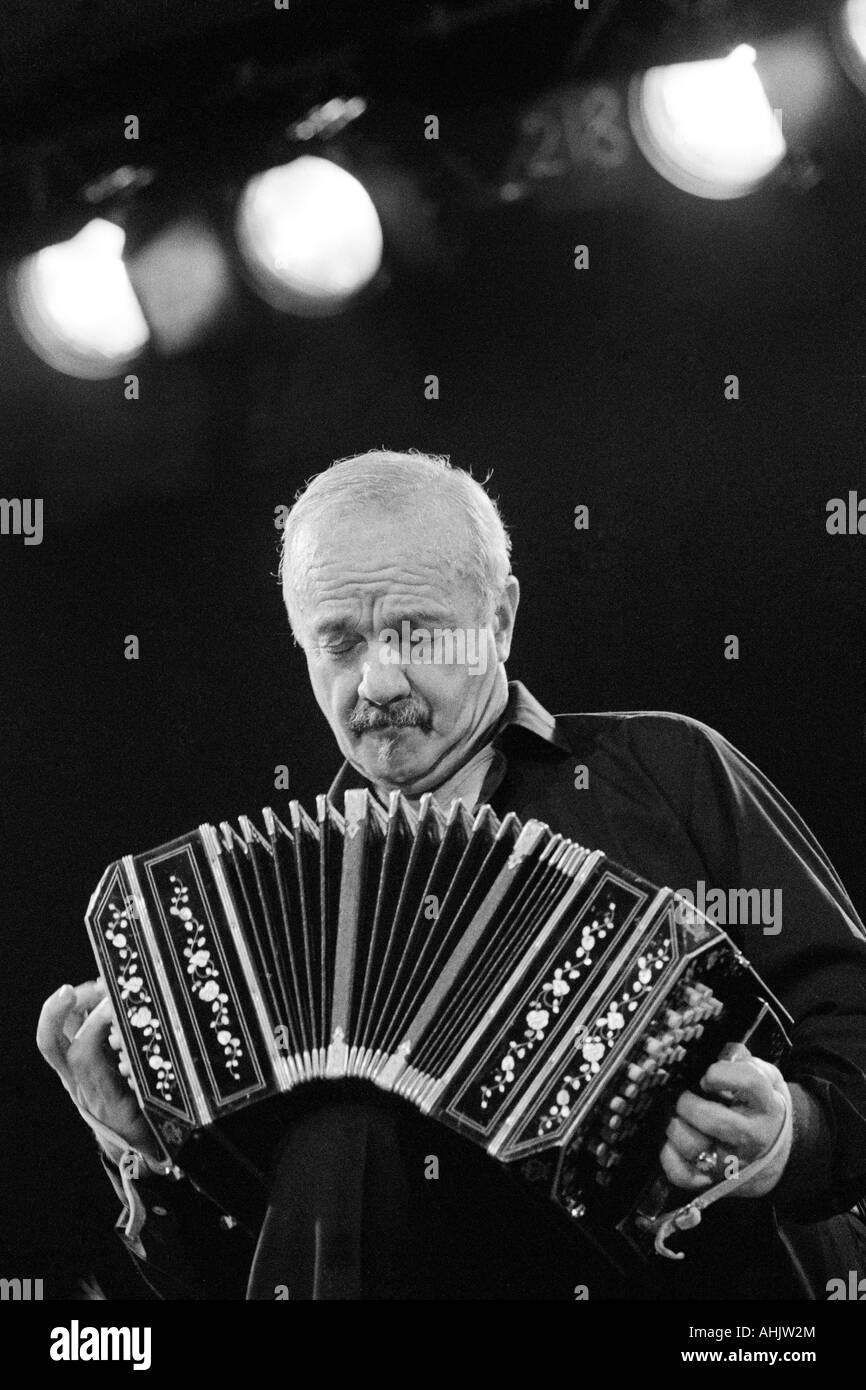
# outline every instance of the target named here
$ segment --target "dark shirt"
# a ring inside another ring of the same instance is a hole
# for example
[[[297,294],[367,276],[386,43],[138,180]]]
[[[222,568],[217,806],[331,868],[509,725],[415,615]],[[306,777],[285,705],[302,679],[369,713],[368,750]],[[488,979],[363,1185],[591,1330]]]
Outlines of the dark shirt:
[[[799,1084],[792,1152],[785,1174],[768,1199],[727,1199],[706,1214],[699,1254],[678,1266],[658,1261],[651,1290],[621,1285],[561,1225],[527,1201],[518,1183],[483,1154],[392,1099],[330,1082],[311,1090],[309,1107],[293,1116],[274,1172],[270,1201],[258,1239],[220,1226],[219,1213],[187,1183],[151,1178],[141,1184],[147,1205],[166,1214],[149,1217],[141,1236],[146,1259],[139,1264],[154,1288],[167,1297],[241,1297],[252,1265],[247,1297],[272,1298],[280,1285],[293,1298],[568,1298],[582,1282],[594,1297],[804,1297],[804,1266],[814,1283],[822,1278],[821,1251],[835,1243],[841,1261],[865,1254],[857,1218],[844,1215],[866,1190],[866,931],[829,860],[799,816],[761,772],[716,731],[690,718],[666,713],[600,713],[551,716],[515,681],[493,739],[496,752],[479,797],[498,813],[543,820],[555,830],[633,869],[658,886],[695,890],[747,888],[781,890],[781,929],[723,924],[795,1019],[785,1078]],[[332,799],[364,780],[346,763],[328,792]],[[433,1155],[439,1159],[439,1179],[424,1181],[425,1162]]]

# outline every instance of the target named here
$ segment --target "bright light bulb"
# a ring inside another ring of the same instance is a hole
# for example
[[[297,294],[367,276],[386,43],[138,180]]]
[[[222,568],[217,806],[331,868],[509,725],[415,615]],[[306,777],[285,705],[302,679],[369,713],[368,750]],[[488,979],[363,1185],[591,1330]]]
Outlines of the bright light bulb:
[[[778,164],[787,152],[784,138],[755,67],[756,51],[744,43],[723,59],[684,63],[651,69],[633,82],[630,94],[630,116],[633,132],[647,160],[671,183],[698,196],[720,199],[739,197],[754,190]]]
[[[847,0],[843,10],[842,23],[847,37],[853,45],[862,61],[866,64],[866,0]]]
[[[19,327],[34,351],[53,367],[68,374],[86,378],[102,378],[118,374],[147,344],[149,332],[122,260],[125,235],[122,229],[103,219],[94,219],[70,240],[45,248],[24,260],[11,277],[12,304]]]
[[[837,22],[831,30],[835,43],[837,53],[845,70],[860,89],[866,91],[866,0],[846,0],[838,14]]]
[[[242,255],[262,295],[278,307],[311,316],[336,312],[374,277],[382,261],[383,239],[379,217],[368,193],[357,179],[334,162],[314,156],[302,156],[289,164],[272,169],[252,179],[244,191],[237,214],[237,236]]]

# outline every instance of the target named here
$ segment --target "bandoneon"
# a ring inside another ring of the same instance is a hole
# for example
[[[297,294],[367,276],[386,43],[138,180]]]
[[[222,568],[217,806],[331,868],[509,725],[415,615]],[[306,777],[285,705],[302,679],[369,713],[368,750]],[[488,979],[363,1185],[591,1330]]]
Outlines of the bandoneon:
[[[342,810],[320,795],[315,818],[291,801],[286,824],[267,808],[260,826],[242,815],[237,824],[205,825],[150,852],[122,858],[105,871],[85,918],[94,952],[111,997],[143,1112],[177,1162],[204,1133],[218,1133],[234,1113],[315,1081],[353,1077],[398,1095],[512,1168],[617,1260],[626,1251],[652,1260],[652,1244],[642,1233],[647,1211],[661,1206],[659,1153],[677,1096],[698,1081],[725,1042],[743,1040],[770,1061],[785,1050],[787,1016],[726,933],[685,899],[555,832],[544,823],[453,803],[447,816],[428,794],[415,811],[395,792],[386,811],[367,790],[349,790]],[[246,1161],[236,1128],[231,1147]]]

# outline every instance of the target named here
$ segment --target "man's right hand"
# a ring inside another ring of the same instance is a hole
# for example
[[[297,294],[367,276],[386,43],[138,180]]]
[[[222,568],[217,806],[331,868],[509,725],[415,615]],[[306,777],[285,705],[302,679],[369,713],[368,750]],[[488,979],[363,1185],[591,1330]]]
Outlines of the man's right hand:
[[[41,1011],[37,1032],[37,1044],[46,1061],[54,1068],[75,1103],[138,1150],[155,1158],[161,1158],[158,1146],[124,1075],[128,1077],[128,1065],[122,1060],[117,1065],[106,1052],[106,1042],[119,1049],[119,1039],[114,1028],[113,1012],[102,981],[90,981],[75,987],[64,985],[46,1000]]]

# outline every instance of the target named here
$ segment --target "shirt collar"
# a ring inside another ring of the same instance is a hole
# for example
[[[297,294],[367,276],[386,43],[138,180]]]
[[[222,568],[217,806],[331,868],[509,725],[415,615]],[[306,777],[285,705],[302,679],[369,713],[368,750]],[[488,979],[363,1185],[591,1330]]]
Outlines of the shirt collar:
[[[545,743],[567,752],[571,751],[570,745],[559,728],[555,719],[520,681],[509,681],[508,686],[508,699],[504,711],[495,724],[493,735],[484,742],[492,742],[498,750],[510,736],[512,728],[524,730]],[[331,802],[338,798],[347,787],[356,787],[360,784],[372,786],[345,760],[326,794]]]
[[[555,745],[564,751],[571,752],[570,745],[558,726],[556,719],[528,690],[520,681],[510,681],[509,686],[509,698],[495,737],[499,738],[508,727],[513,725],[528,731],[549,744]]]

